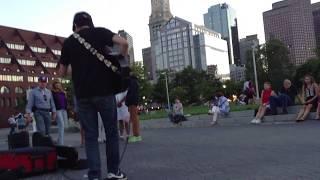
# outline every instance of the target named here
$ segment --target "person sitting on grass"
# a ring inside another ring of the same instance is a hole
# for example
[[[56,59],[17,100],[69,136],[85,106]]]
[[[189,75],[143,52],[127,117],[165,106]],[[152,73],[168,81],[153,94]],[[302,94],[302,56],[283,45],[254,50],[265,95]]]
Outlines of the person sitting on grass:
[[[264,117],[266,112],[269,107],[270,109],[270,102],[269,100],[271,96],[275,96],[276,95],[274,91],[272,89],[271,83],[269,82],[265,82],[264,85],[264,89],[261,94],[261,103],[258,111],[255,118],[250,122],[253,124],[260,124],[262,121],[263,117]]]
[[[299,96],[301,103],[302,101],[303,106],[298,115],[296,119],[296,122],[301,122],[305,121],[309,114],[312,108],[316,108],[317,106],[317,93],[319,90],[319,88],[314,79],[311,75],[305,75],[304,79],[304,83],[302,88],[302,92],[300,96]]]
[[[228,100],[224,95],[222,91],[217,91],[216,94],[216,98],[211,111],[213,116],[213,118],[211,124],[213,126],[217,124],[218,116],[218,115],[222,115],[227,116],[230,111],[230,106]]]

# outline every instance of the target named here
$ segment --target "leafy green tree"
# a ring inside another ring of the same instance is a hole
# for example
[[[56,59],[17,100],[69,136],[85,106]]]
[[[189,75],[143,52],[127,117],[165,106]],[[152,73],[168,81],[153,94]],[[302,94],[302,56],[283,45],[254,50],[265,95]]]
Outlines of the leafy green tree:
[[[134,74],[138,79],[139,84],[139,88],[140,92],[139,91],[140,99],[139,97],[140,103],[145,103],[142,101],[146,100],[151,99],[153,90],[153,86],[151,84],[145,77],[145,71],[146,71],[142,63],[143,62],[135,62],[133,66],[131,67],[132,71]]]
[[[165,77],[166,75],[162,73],[158,73],[159,75],[159,77],[157,83],[154,85],[152,93],[152,100],[155,102],[162,103],[166,102],[166,86]]]
[[[171,85],[175,87],[179,87],[178,89],[181,94],[176,96],[179,96],[183,102],[187,102],[185,103],[190,104],[199,103],[208,100],[213,96],[214,92],[222,86],[221,82],[213,76],[212,75],[208,75],[205,71],[201,71],[195,70],[190,67],[187,67],[187,68],[180,72],[175,74],[175,76]],[[185,91],[181,91],[182,88]]]
[[[287,48],[281,41],[276,39],[269,40],[265,45],[259,47],[256,53],[256,62],[257,72],[260,90],[261,90],[262,86],[265,81],[271,81],[272,84],[275,90],[279,90],[282,86],[283,80],[287,78],[291,79],[294,69],[289,59],[289,52]],[[247,64],[246,69],[247,67],[246,75],[248,79],[254,80],[254,75],[252,55],[248,55]],[[252,53],[252,50],[246,53]]]
[[[318,58],[314,58],[309,60],[304,64],[298,67],[295,74],[294,80],[296,84],[300,87],[302,86],[303,78],[306,74],[311,74],[315,79],[318,83],[320,80],[320,70],[319,72],[320,66],[320,59]]]

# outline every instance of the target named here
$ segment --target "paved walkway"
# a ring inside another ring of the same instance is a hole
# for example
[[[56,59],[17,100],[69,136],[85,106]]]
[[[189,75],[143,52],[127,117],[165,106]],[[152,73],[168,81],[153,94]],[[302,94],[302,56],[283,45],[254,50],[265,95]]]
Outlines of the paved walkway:
[[[243,180],[319,180],[320,176],[320,145],[319,141],[320,133],[320,122],[314,121],[310,121],[300,124],[272,125],[265,125],[253,126],[249,125],[229,126],[219,126],[212,128],[181,128],[155,129],[143,130],[144,142],[137,144],[129,144],[125,158],[122,164],[122,169],[127,172],[131,180]],[[56,173],[34,178],[30,178],[30,180],[63,180],[68,178],[63,176],[61,170]],[[69,171],[65,173],[69,178],[80,180],[87,171]],[[66,138],[67,144],[79,144],[79,134],[68,134]],[[102,158],[102,162],[105,162],[105,157],[103,151],[101,151]],[[83,156],[83,148],[79,148],[79,153]],[[102,144],[100,150],[104,149]]]

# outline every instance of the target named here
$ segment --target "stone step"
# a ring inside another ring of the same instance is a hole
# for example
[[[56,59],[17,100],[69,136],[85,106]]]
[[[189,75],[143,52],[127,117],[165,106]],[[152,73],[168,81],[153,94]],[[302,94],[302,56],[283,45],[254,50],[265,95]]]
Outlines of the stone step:
[[[144,129],[154,129],[171,128],[175,128],[180,126],[176,125],[175,125],[170,122],[169,119],[158,119],[160,120],[143,121],[141,124],[141,128]],[[190,128],[195,128],[210,127],[210,125],[211,119],[212,117],[208,115],[206,116],[200,116],[196,118],[183,122],[181,127]],[[267,124],[272,124],[289,123],[293,123],[295,122],[296,114],[290,114],[286,115],[268,116],[265,117],[263,122]],[[218,122],[219,124],[224,126],[231,125],[243,125],[250,124],[250,123],[253,118],[252,116],[250,117],[245,117],[229,118],[231,117],[219,119]],[[310,115],[308,119],[314,119],[316,115],[315,113],[310,113]]]

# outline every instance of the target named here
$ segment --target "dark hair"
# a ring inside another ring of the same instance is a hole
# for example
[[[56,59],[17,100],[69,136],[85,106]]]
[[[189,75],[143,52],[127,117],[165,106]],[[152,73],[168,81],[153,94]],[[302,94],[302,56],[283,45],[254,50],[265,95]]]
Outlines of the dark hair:
[[[267,81],[263,83],[269,85],[271,86],[271,82]]]
[[[72,30],[75,31],[77,25],[77,27],[89,26],[91,28],[95,27],[94,26],[91,16],[86,12],[80,12],[76,13],[74,17]]]
[[[216,96],[219,97],[224,96],[224,94],[222,90],[217,90],[216,92]]]

